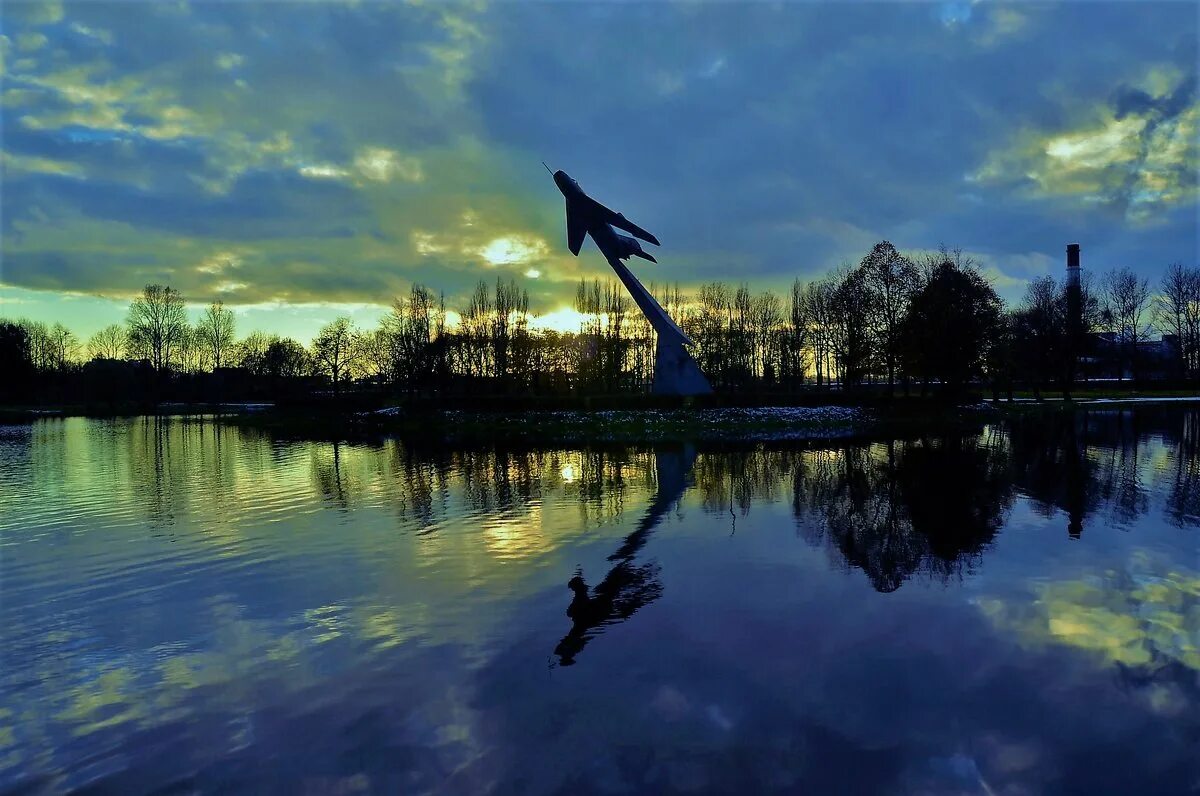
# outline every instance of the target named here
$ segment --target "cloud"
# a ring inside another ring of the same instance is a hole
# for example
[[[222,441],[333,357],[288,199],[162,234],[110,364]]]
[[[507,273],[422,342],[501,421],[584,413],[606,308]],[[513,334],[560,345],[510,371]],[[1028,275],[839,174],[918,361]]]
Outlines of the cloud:
[[[989,4],[984,7],[983,20],[979,29],[974,32],[975,40],[980,46],[987,47],[1002,46],[1008,38],[1027,33],[1031,25],[1031,18],[1037,11],[1037,7],[1019,8],[1014,5],[997,4]]]
[[[1196,142],[1200,110],[1196,100],[1196,75],[1181,74],[1167,67],[1154,66],[1136,83],[1120,84],[1108,101],[1089,108],[1078,122],[1062,130],[1022,130],[1009,145],[991,153],[980,169],[970,176],[971,181],[1010,185],[1035,197],[1066,197],[1081,203],[1091,203],[1110,210],[1134,224],[1158,221],[1174,205],[1195,203],[1196,174],[1200,164]]]
[[[37,32],[24,32],[17,35],[16,39],[18,52],[30,52],[35,51],[45,46],[48,40],[44,34]]]
[[[218,53],[214,62],[218,69],[229,71],[237,68],[245,63],[245,56],[235,53]]]
[[[355,157],[354,166],[358,173],[365,179],[378,182],[387,182],[393,179],[415,182],[423,181],[424,177],[420,161],[415,158],[402,156],[398,153],[382,147],[364,147]]]
[[[37,174],[47,174],[80,177],[85,174],[84,168],[75,162],[32,156],[26,156],[12,155],[4,151],[0,156],[4,177]]]
[[[506,236],[492,239],[484,247],[474,250],[484,261],[493,266],[502,265],[522,264],[545,257],[550,249],[544,240],[522,236]]]
[[[881,237],[913,251],[957,244],[986,258],[996,281],[1015,293],[1030,275],[1021,258],[1046,257],[1037,268],[1056,268],[1066,239],[1083,241],[1089,262],[1153,268],[1195,252],[1195,132],[1194,45],[1161,32],[1187,29],[1189,15],[1175,5],[1081,7],[986,4],[916,5],[565,5],[540,8],[470,4],[78,4],[58,11],[21,3],[8,30],[4,94],[2,280],[28,288],[126,297],[148,279],[175,283],[197,300],[388,303],[415,280],[445,291],[451,305],[464,302],[476,280],[512,276],[530,288],[534,309],[548,313],[570,305],[576,280],[611,275],[590,244],[577,259],[564,252],[562,200],[539,166],[543,159],[663,239],[659,266],[638,265],[646,280],[692,288],[714,278],[779,289],[861,255]],[[1106,48],[1077,47],[1062,59],[1061,31]],[[202,270],[230,251],[239,264],[228,273]],[[661,30],[683,31],[663,48]]]
[[[5,14],[16,23],[34,26],[51,24],[61,21],[64,15],[64,9],[61,0],[31,0],[27,2],[11,3],[6,6]]]

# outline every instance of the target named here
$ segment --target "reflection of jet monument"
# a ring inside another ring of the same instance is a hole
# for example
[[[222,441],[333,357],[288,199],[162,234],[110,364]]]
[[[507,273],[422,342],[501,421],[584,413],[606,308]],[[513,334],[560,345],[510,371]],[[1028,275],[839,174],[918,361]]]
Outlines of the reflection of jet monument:
[[[553,173],[554,181],[566,199],[568,243],[570,251],[577,257],[586,235],[590,235],[655,331],[657,337],[653,393],[669,395],[693,395],[710,393],[712,388],[685,347],[692,342],[621,260],[634,256],[657,262],[653,256],[644,252],[637,238],[658,245],[658,240],[651,234],[588,196],[573,179],[561,170]],[[616,233],[614,227],[630,233],[636,238]]]
[[[652,532],[681,497],[686,487],[686,478],[696,458],[695,450],[689,445],[678,451],[657,451],[655,455],[657,490],[646,512],[633,532],[626,536],[621,545],[608,559],[615,564],[590,594],[580,573],[567,583],[575,595],[566,613],[574,621],[571,630],[554,648],[561,666],[573,665],[575,657],[602,626],[626,620],[640,608],[658,598],[662,592],[657,563],[634,564],[634,558],[645,544]]]

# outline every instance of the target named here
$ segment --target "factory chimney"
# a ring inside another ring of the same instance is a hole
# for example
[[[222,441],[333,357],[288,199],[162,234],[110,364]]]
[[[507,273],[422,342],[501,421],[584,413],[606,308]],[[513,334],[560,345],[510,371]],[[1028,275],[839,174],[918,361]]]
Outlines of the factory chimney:
[[[1084,334],[1082,312],[1082,298],[1080,256],[1080,245],[1076,243],[1067,244],[1067,271],[1066,282],[1067,304],[1068,369],[1067,380],[1068,386],[1074,382],[1077,367],[1084,348]]]
[[[1076,243],[1067,244],[1067,285],[1069,289],[1079,290],[1080,285],[1080,245]]]

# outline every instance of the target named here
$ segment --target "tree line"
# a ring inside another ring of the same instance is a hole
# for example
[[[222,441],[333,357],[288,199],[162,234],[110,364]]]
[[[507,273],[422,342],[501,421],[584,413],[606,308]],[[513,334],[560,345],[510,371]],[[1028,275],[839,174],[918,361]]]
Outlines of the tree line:
[[[888,393],[990,389],[998,394],[1019,387],[1068,390],[1081,377],[1103,371],[1143,379],[1150,368],[1143,350],[1155,331],[1168,339],[1168,376],[1190,380],[1200,375],[1200,268],[1172,264],[1156,287],[1127,267],[1098,276],[1089,271],[1073,293],[1065,280],[1046,276],[1031,281],[1020,304],[1007,308],[977,264],[957,249],[911,257],[882,240],[855,265],[845,264],[815,281],[796,280],[786,295],[715,281],[687,295],[676,286],[649,288],[694,342],[693,355],[719,392],[792,392],[813,387],[847,389],[871,385]],[[344,315],[323,326],[309,343],[255,331],[239,339],[235,314],[219,301],[208,305],[193,324],[179,290],[151,284],[131,303],[124,323],[108,325],[83,342],[64,324],[0,319],[0,366],[14,395],[20,386],[89,373],[127,380],[125,392],[214,376],[257,394],[300,389],[341,391],[354,384],[409,394],[609,394],[646,391],[653,376],[654,332],[617,281],[582,280],[573,303],[582,320],[576,332],[539,329],[526,292],[513,279],[479,283],[464,305],[450,313],[443,295],[414,283],[374,328],[358,328]]]

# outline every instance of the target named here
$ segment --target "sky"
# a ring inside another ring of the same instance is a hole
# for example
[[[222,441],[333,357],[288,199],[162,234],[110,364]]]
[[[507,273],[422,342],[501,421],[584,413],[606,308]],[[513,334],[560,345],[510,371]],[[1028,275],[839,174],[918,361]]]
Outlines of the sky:
[[[462,306],[478,280],[516,279],[548,326],[567,318],[578,279],[612,276],[591,242],[576,259],[566,250],[562,199],[540,161],[569,172],[591,195],[653,232],[662,242],[658,265],[637,261],[642,280],[691,287],[718,279],[776,291],[862,257],[881,238],[908,252],[958,246],[974,257],[1005,299],[1017,300],[1032,277],[1062,274],[1067,242],[1081,243],[1084,270],[1128,266],[1155,281],[1170,262],[1198,263],[1197,47],[1200,7],[1192,3],[744,3],[133,2],[35,3],[7,0],[0,9],[0,315],[64,322],[82,336],[124,318],[129,299],[150,282],[179,288],[194,310],[218,298],[237,311],[240,335],[255,329],[311,340],[320,324],[342,314],[369,326],[416,281],[444,294],[451,310]]]

